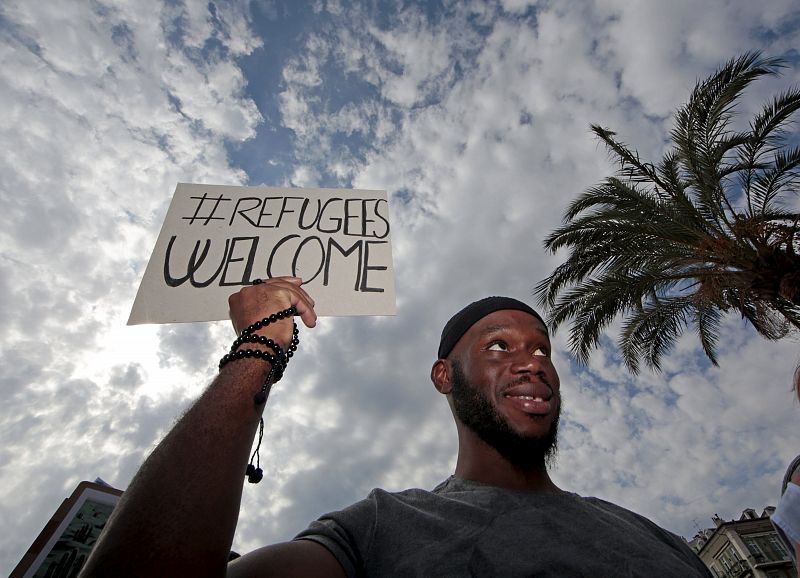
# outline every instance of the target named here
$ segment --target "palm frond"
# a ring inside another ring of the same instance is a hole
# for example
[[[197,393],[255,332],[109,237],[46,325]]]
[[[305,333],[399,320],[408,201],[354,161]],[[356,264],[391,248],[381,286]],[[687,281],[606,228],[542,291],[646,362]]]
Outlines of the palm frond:
[[[768,144],[775,148],[783,145],[785,136],[783,129],[791,120],[792,116],[800,109],[800,89],[794,88],[774,96],[772,100],[764,105],[761,112],[754,117],[750,124],[750,131],[754,138],[755,142]]]
[[[779,151],[774,154],[773,161],[770,166],[766,167],[753,179],[750,194],[750,204],[754,214],[763,214],[778,194],[785,188],[797,193],[800,189],[800,173],[798,169],[800,165],[800,146],[786,151]]]
[[[634,183],[639,182],[650,182],[664,188],[653,165],[641,161],[637,152],[628,148],[625,144],[614,138],[616,133],[593,123],[591,127],[592,132],[603,142],[612,155],[612,159],[618,161],[620,166],[618,174]]]
[[[669,349],[685,327],[694,307],[692,300],[686,297],[673,297],[650,302],[633,312],[623,325],[619,343],[625,364],[632,373],[638,373],[641,358],[653,369],[660,370],[660,358]]]
[[[716,347],[722,316],[721,309],[710,304],[699,304],[695,303],[695,322],[703,351],[714,366],[719,366],[716,354]]]
[[[737,102],[743,91],[754,81],[763,76],[776,74],[783,63],[778,59],[763,59],[758,52],[749,52],[730,60],[707,79],[698,83],[693,91],[688,103],[682,106],[676,114],[676,125],[672,132],[685,171],[695,190],[697,204],[706,218],[714,221],[719,226],[730,226],[728,198],[722,193],[719,183],[722,176],[720,162],[731,145],[742,137],[730,136],[728,128]]]
[[[549,311],[548,324],[555,331],[560,324],[571,317],[575,320],[570,329],[570,348],[579,360],[586,361],[591,351],[599,341],[600,335],[616,316],[626,310],[639,308],[650,301],[666,295],[685,278],[679,274],[671,278],[664,276],[661,271],[646,271],[624,276],[609,274],[596,279],[592,278],[576,285],[561,295]]]
[[[759,52],[749,52],[728,62],[707,78],[697,83],[687,103],[678,108],[671,134],[674,145],[656,164],[644,160],[611,130],[595,124],[590,127],[617,165],[615,173],[579,195],[566,209],[563,223],[547,236],[543,246],[553,253],[568,247],[569,257],[534,288],[540,302],[547,305],[552,330],[571,320],[569,344],[578,359],[585,362],[602,334],[618,315],[624,318],[619,343],[626,365],[635,372],[643,362],[658,370],[661,357],[690,323],[695,326],[705,356],[717,364],[716,347],[723,314],[737,311],[768,339],[780,339],[793,327],[800,330],[800,213],[780,201],[785,195],[800,192],[800,147],[786,148],[786,129],[800,107],[800,90],[790,89],[776,96],[753,117],[746,132],[731,129],[742,92],[760,77],[777,74],[784,65],[780,59],[762,57]]]

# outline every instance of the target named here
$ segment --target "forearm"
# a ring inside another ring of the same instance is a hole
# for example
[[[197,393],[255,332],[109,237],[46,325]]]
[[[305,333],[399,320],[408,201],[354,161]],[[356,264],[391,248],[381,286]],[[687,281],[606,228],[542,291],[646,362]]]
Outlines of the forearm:
[[[125,493],[86,566],[84,575],[145,576],[170,575],[223,576],[237,520],[245,469],[263,405],[257,407],[252,400],[268,372],[269,364],[261,360],[245,359],[227,365],[191,409],[187,412],[147,459]]]
[[[237,520],[248,456],[264,405],[253,400],[270,374],[270,361],[256,358],[236,359],[227,363],[201,397],[179,421],[143,464],[118,504],[80,576],[223,576]],[[274,314],[296,312],[307,326],[314,327],[316,320],[312,299],[303,291],[298,278],[276,278],[258,287],[246,287],[229,298],[232,321],[237,334],[254,334],[274,340],[271,345],[248,343],[248,348],[270,350],[276,343],[286,352],[292,340],[293,319]]]

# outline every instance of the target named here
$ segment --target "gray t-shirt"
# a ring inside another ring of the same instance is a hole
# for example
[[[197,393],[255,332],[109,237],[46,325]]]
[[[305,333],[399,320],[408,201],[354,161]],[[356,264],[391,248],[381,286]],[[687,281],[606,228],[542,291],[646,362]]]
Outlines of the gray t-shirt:
[[[428,576],[530,577],[535,576],[605,576],[676,577],[711,576],[708,570],[682,539],[641,516],[599,498],[586,498],[570,493],[554,495],[509,490],[452,477],[430,491],[412,489],[396,493],[376,489],[365,499],[343,510],[322,516],[294,539],[313,540],[328,548],[338,560],[349,577]]]

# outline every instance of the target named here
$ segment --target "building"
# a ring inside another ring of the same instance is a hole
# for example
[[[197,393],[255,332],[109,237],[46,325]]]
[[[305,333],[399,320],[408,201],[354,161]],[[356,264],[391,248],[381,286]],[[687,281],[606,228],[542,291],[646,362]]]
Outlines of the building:
[[[770,517],[776,508],[768,505],[759,516],[751,507],[744,510],[738,520],[725,521],[715,514],[712,518],[716,527],[700,531],[689,543],[716,578],[798,578],[797,570],[788,552],[772,526]]]

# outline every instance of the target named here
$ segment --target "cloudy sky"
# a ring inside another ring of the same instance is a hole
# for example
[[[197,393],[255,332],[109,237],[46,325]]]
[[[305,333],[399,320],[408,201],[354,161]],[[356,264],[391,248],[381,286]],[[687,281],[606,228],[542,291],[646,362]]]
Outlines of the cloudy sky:
[[[545,255],[541,244],[572,198],[614,170],[605,152],[589,134],[590,122],[612,127],[647,158],[664,152],[673,110],[685,100],[695,81],[743,50],[758,49],[791,62],[782,78],[765,82],[749,93],[744,112],[766,95],[800,81],[800,10],[794,0],[554,1],[516,0],[419,2],[254,0],[250,2],[66,1],[40,3],[8,0],[0,8],[0,253],[0,525],[0,574],[10,572],[52,513],[79,481],[99,477],[124,489],[146,455],[215,373],[216,362],[234,337],[228,322],[126,327],[130,307],[177,182],[384,189],[390,196],[398,310],[396,317],[323,318],[315,331],[302,331],[300,351],[268,404],[264,457],[265,481],[246,488],[234,548],[240,551],[291,537],[319,514],[349,504],[373,488],[431,487],[453,472],[456,434],[447,406],[428,381],[441,326],[461,305],[493,293],[532,301],[531,290],[565,255]],[[663,374],[628,375],[609,339],[586,366],[577,366],[564,349],[565,330],[555,340],[565,406],[555,481],[567,489],[616,501],[689,538],[713,515],[737,518],[742,509],[775,504],[784,467],[797,452],[799,407],[788,392],[799,341],[765,342],[733,316],[721,332],[719,369],[708,366],[693,335],[687,335],[665,359]]]

